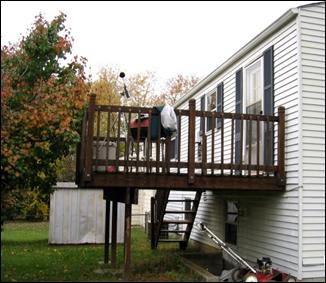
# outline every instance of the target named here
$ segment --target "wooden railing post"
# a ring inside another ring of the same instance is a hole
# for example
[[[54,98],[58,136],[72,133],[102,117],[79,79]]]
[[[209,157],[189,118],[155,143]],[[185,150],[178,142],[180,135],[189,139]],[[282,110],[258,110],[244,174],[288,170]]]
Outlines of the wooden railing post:
[[[82,122],[81,137],[81,141],[77,144],[76,161],[76,183],[81,184],[84,180],[85,161],[85,151],[86,139],[85,134],[86,136],[87,116],[87,111],[84,111],[83,119]]]
[[[167,136],[165,142],[165,173],[170,173],[170,169],[169,165],[170,161],[171,142],[171,137],[169,136]]]
[[[188,128],[189,126],[188,135],[188,183],[192,185],[195,181],[195,110],[196,104],[195,106],[196,101],[192,98],[189,102],[189,123]]]
[[[202,137],[202,146],[201,150],[202,160],[202,175],[206,176],[207,174],[207,139],[205,133]],[[212,168],[212,175],[213,173],[213,167]],[[212,164],[213,165],[213,161]]]
[[[95,108],[96,98],[96,94],[92,93],[90,98],[90,102],[88,108],[87,132],[86,139],[86,145],[85,150],[86,148],[85,165],[85,171],[84,180],[87,181],[91,181],[92,177],[92,170],[93,150],[93,145],[94,125]]]
[[[278,117],[279,121],[278,126],[278,172],[277,176],[279,180],[280,185],[285,185],[285,108],[281,106],[279,107],[278,108]]]

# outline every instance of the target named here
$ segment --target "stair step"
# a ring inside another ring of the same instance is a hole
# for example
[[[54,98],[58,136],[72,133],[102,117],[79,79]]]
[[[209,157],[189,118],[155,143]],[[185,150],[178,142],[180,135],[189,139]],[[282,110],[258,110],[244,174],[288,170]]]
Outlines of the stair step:
[[[166,224],[192,224],[193,222],[194,221],[186,220],[163,220],[163,222],[161,223]]]
[[[162,242],[172,242],[170,243],[177,242],[186,242],[182,239],[160,239],[157,241]]]
[[[168,210],[164,212],[167,213],[177,213],[175,214],[181,213],[179,214],[184,213],[190,213],[194,214],[197,212],[190,210]]]
[[[185,233],[189,231],[185,230],[167,230],[163,229],[165,230],[160,230],[160,232],[175,233]]]

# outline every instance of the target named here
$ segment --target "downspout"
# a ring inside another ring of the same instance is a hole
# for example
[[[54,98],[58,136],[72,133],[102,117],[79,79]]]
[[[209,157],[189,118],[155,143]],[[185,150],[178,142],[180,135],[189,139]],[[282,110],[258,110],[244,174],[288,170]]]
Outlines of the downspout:
[[[298,127],[299,125],[298,134],[298,194],[299,202],[298,200],[299,209],[298,238],[298,279],[302,281],[303,271],[302,273],[303,265],[303,156],[302,158],[303,152],[302,144],[303,142],[303,121],[302,114],[303,116],[302,105],[302,82],[303,84],[302,75],[302,62],[301,39],[301,20],[300,15],[296,18],[297,36],[297,53],[298,75]]]

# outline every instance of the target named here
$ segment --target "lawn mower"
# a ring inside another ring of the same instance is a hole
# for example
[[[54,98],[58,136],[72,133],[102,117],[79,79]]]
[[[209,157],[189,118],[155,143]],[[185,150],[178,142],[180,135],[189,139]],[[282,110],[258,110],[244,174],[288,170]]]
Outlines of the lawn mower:
[[[220,282],[296,282],[296,279],[288,274],[277,270],[277,269],[272,268],[272,260],[268,257],[262,257],[261,259],[257,259],[257,266],[253,267],[240,256],[236,253],[225,243],[220,239],[204,224],[202,222],[198,223],[195,223],[195,225],[200,231],[204,231],[212,241],[216,244],[233,259],[240,265],[236,267],[229,270],[223,270],[220,277]]]

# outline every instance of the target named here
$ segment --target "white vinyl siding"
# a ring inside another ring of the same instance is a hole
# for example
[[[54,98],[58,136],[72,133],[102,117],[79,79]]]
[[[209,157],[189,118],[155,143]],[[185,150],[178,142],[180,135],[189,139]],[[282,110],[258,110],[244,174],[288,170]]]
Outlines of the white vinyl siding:
[[[136,225],[145,226],[145,213],[150,213],[151,197],[155,195],[155,190],[141,190],[141,188],[138,192],[138,204],[132,204],[132,225]]]
[[[245,211],[244,215],[239,217],[238,243],[235,248],[246,258],[254,263],[258,257],[269,256],[273,259],[273,266],[286,270],[295,276],[298,269],[298,158],[298,97],[297,36],[296,21],[293,20],[266,41],[261,44],[211,83],[195,94],[196,104],[196,109],[200,109],[200,97],[216,88],[218,83],[224,82],[224,112],[235,112],[235,73],[241,67],[245,68],[261,57],[264,51],[274,44],[274,112],[277,116],[277,106],[284,106],[286,110],[286,135],[285,139],[286,145],[286,156],[285,168],[287,176],[286,192],[269,194],[257,192],[253,194],[249,192],[245,194],[212,192],[207,191],[206,201],[201,201],[197,215],[196,221],[202,221],[219,236],[224,240],[224,201],[229,200],[239,201],[241,209]],[[224,157],[224,163],[230,162],[231,121],[225,120],[224,143],[225,148]],[[190,238],[214,246],[214,244],[203,234],[194,227]],[[219,130],[215,135],[215,161],[220,161]],[[207,135],[207,160],[211,159],[211,135]],[[277,130],[275,136],[275,158],[277,158]],[[185,102],[180,108],[187,108],[189,102]],[[182,147],[186,146],[187,140],[183,139]],[[199,119],[195,129],[199,131]],[[247,95],[244,90],[243,96]]]
[[[300,9],[301,42],[302,96],[302,170],[303,174],[302,179],[303,184],[302,199],[302,266],[303,278],[316,278],[325,276],[325,3],[307,6]]]
[[[193,199],[195,198],[195,192],[183,191],[175,191],[171,190],[170,192],[169,199],[174,200],[185,200],[186,198]],[[175,211],[181,211],[185,209],[185,202],[168,202],[166,210]],[[176,214],[174,214],[168,213],[170,214],[165,214],[164,219],[182,220],[185,218],[185,214],[180,213]],[[185,230],[187,225],[183,224],[177,224],[179,225],[173,224],[168,224],[170,225],[169,230]],[[192,202],[191,205],[193,204]]]
[[[196,109],[200,110],[200,97],[216,88],[219,83],[224,82],[224,112],[235,112],[235,74],[240,68],[244,69],[261,57],[264,51],[270,46],[274,45],[274,112],[276,116],[278,106],[285,106],[285,156],[286,188],[285,192],[232,192],[206,191],[205,196],[200,203],[196,219],[203,222],[220,237],[224,239],[225,201],[238,201],[240,206],[238,234],[238,244],[235,248],[240,254],[253,263],[260,257],[267,256],[272,258],[273,266],[300,279],[318,278],[325,277],[325,120],[325,27],[324,23],[325,3],[318,3],[298,8],[298,17],[290,21],[270,36],[222,73],[214,72],[217,76],[199,89],[191,98],[196,99]],[[230,162],[230,153],[230,122],[226,120],[224,135],[224,163]],[[192,239],[212,246],[216,246],[209,238],[194,227],[191,234]],[[219,131],[215,132],[215,162],[220,160]],[[211,159],[211,135],[207,135],[207,161]],[[183,137],[186,132],[182,129],[182,148],[187,148],[187,137]],[[275,131],[275,159],[277,159],[277,130]],[[178,107],[184,109],[188,109],[188,100]],[[199,131],[199,118],[196,122],[196,131]]]

